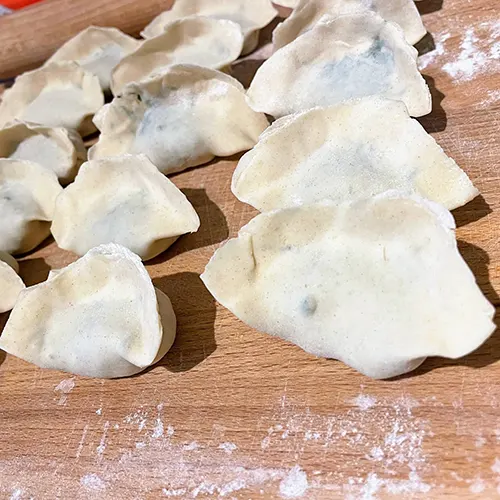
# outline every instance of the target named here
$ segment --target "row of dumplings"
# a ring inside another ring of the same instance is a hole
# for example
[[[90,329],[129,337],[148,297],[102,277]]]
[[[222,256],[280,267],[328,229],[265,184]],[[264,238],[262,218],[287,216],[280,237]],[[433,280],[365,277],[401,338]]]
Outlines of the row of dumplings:
[[[373,378],[390,378],[417,368],[429,356],[460,357],[479,347],[494,331],[494,308],[482,294],[469,267],[458,252],[452,210],[472,200],[479,193],[463,170],[450,158],[414,118],[432,111],[428,87],[417,69],[417,51],[408,44],[416,42],[426,30],[410,16],[401,17],[400,27],[388,19],[404,2],[371,1],[375,12],[359,11],[336,17],[329,16],[328,8],[341,2],[316,0],[300,0],[293,14],[274,31],[275,52],[259,69],[248,90],[250,107],[278,118],[260,137],[256,146],[242,157],[232,177],[232,191],[237,198],[262,212],[215,252],[201,277],[213,296],[245,323],[258,330],[291,341],[316,356],[337,359]],[[357,2],[342,2],[346,9]]]
[[[90,27],[66,43],[40,69],[21,75],[4,95],[0,108],[0,281],[2,289],[0,312],[12,310],[0,341],[0,348],[37,365],[95,377],[127,377],[155,363],[170,349],[175,337],[175,316],[168,297],[154,287],[141,261],[157,256],[183,234],[199,230],[199,216],[182,192],[164,175],[210,161],[215,155],[226,156],[252,147],[268,124],[266,117],[247,106],[243,85],[220,70],[256,46],[259,30],[277,15],[270,2],[198,2],[194,12],[192,3],[178,1],[173,9],[146,28],[142,43],[113,28]],[[24,254],[39,245],[51,232],[58,246],[83,257],[63,269],[51,272],[47,281],[26,289],[18,273],[19,267],[12,255]],[[102,133],[87,155],[82,139],[97,129]],[[116,96],[106,106],[103,101],[112,89]]]
[[[233,176],[232,193],[263,212],[214,255],[202,277],[213,296],[245,322],[258,329],[288,339],[316,355],[340,359],[364,373],[381,379],[411,370],[429,355],[461,356],[477,346],[492,332],[492,309],[475,284],[473,276],[457,252],[452,218],[447,210],[461,206],[478,194],[468,177],[411,116],[427,114],[431,108],[430,92],[417,68],[417,51],[411,46],[426,33],[412,0],[348,1],[300,0],[293,14],[273,32],[274,54],[260,67],[246,94],[240,83],[223,72],[236,57],[254,48],[256,32],[276,15],[269,2],[189,2],[178,0],[172,10],[157,17],[142,33],[151,38],[107,64],[113,56],[92,59],[93,68],[82,69],[86,58],[64,55],[65,48],[79,45],[71,40],[62,50],[61,61],[73,58],[79,62],[49,62],[42,70],[48,83],[51,72],[77,71],[101,93],[110,90],[116,95],[108,105],[74,109],[75,88],[65,89],[59,102],[62,85],[47,84],[29,105],[7,116],[38,121],[47,126],[69,127],[58,119],[79,116],[70,128],[78,128],[83,135],[92,129],[89,117],[97,111],[94,122],[101,134],[73,183],[53,197],[53,217],[42,219],[45,232],[50,228],[59,246],[85,256],[47,281],[25,292],[12,313],[0,343],[5,350],[37,364],[92,376],[125,376],[159,360],[161,335],[150,345],[148,363],[134,361],[128,346],[148,342],[146,328],[131,329],[120,299],[115,310],[98,312],[99,321],[64,288],[81,297],[71,266],[84,269],[96,258],[115,287],[114,261],[138,260],[130,250],[146,260],[164,250],[178,235],[198,229],[199,219],[182,193],[157,171],[167,174],[254,147],[241,160]],[[27,311],[51,310],[56,315],[66,307],[75,309],[57,327],[51,317],[46,326],[25,328]],[[62,341],[59,336],[77,332],[84,344],[103,332],[98,325],[105,325],[104,339],[74,356],[72,338]],[[94,282],[96,273],[84,271],[84,294],[108,283]],[[20,76],[0,107],[0,120],[13,95],[19,90]],[[27,300],[31,297],[50,296],[49,289],[60,301]],[[259,22],[252,15],[255,4],[261,3]],[[278,118],[270,128],[264,113]],[[98,247],[107,241],[123,245]],[[84,327],[75,329],[78,316]],[[46,343],[36,341],[43,332]],[[56,121],[46,122],[44,112]]]

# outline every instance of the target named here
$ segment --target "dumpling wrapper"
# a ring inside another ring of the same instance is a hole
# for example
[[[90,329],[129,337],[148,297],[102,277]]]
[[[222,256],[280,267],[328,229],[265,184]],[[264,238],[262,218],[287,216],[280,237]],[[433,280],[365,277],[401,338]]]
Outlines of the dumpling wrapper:
[[[249,104],[253,109],[278,117],[320,106],[325,107],[353,98],[376,95],[403,101],[406,105],[411,116],[423,116],[432,110],[431,95],[425,81],[417,69],[417,50],[406,42],[400,28],[392,23],[386,22],[379,16],[368,11],[363,14],[346,15],[332,19],[325,16],[310,30],[272,55],[258,70],[248,91]]]
[[[413,370],[429,356],[456,358],[466,355],[485,341],[496,328],[492,321],[494,309],[481,292],[472,273],[458,252],[452,215],[441,206],[421,199],[387,193],[371,199],[335,206],[328,202],[260,214],[240,230],[239,234],[216,251],[201,277],[210,292],[218,301],[251,327],[294,343],[313,355],[340,360],[364,374],[376,378],[388,378]]]
[[[273,3],[280,6],[285,7],[292,9],[296,8],[299,2],[299,0],[275,0],[277,1],[273,1]]]
[[[67,61],[74,61],[87,71],[97,76],[103,91],[110,91],[110,82],[112,70],[124,57],[138,48],[142,42],[130,36],[115,28],[90,26],[69,40],[61,47],[49,58],[48,63]]]
[[[10,311],[14,306],[20,293],[26,287],[18,274],[19,270],[19,266],[16,260],[6,252],[0,251],[0,313]]]
[[[145,38],[149,38],[157,36],[164,32],[166,26],[170,23],[179,19],[191,16],[203,16],[233,21],[240,25],[244,36],[244,44],[242,50],[243,55],[247,54],[257,47],[259,35],[259,30],[266,26],[276,17],[277,13],[270,0],[176,0],[172,8],[158,15],[140,34]]]
[[[208,162],[216,156],[228,156],[255,146],[260,134],[269,124],[265,115],[253,111],[247,104],[243,87],[237,80],[219,71],[192,65],[178,65],[170,68],[161,76],[139,84],[131,84],[117,97],[97,114],[94,121],[101,133],[99,140],[89,151],[89,159],[126,154],[145,154],[163,174],[169,174]]]
[[[93,115],[104,103],[104,97],[97,77],[91,73],[86,71],[74,62],[48,64],[40,68],[23,74],[17,77],[13,86],[3,93],[0,105],[0,128],[16,120],[35,123],[49,127],[59,127],[78,130],[81,135],[85,136],[96,130],[91,121]]]
[[[368,9],[388,21],[395,23],[401,27],[409,44],[414,45],[425,36],[426,30],[413,0],[372,0],[368,3],[364,0],[300,0],[290,16],[273,31],[273,44],[276,50],[283,47],[310,29],[326,14],[333,18],[347,14],[362,13]]]
[[[22,160],[0,159],[0,250],[14,255],[25,253],[33,249],[50,235],[50,222],[53,216],[56,198],[62,190],[55,173],[43,167],[38,163]]]
[[[368,97],[327,108],[316,108],[279,119],[262,134],[256,146],[242,157],[233,175],[232,191],[238,199],[255,207],[261,212],[329,199],[337,204],[348,201],[355,201],[391,190],[417,194],[441,204],[450,210],[463,205],[477,196],[478,192],[466,174],[442,149],[417,121],[409,117],[404,103],[377,97]]]
[[[215,19],[206,17],[190,17],[175,21],[168,25],[163,33],[142,43],[138,49],[126,57],[117,65],[112,74],[111,87],[112,91],[115,96],[122,92],[127,84],[141,82],[149,78],[153,78],[161,74],[170,66],[178,64],[193,64],[214,69],[223,69],[237,59],[243,46],[243,36],[240,26],[232,21]]]
[[[75,131],[62,128],[56,128],[21,122],[15,122],[0,130],[0,158],[6,158],[32,161],[38,163],[48,170],[53,171],[57,176],[60,183],[67,184],[73,180],[80,166],[86,157],[86,150],[82,139]]]
[[[134,375],[160,360],[170,348],[175,339],[176,319],[169,298],[154,286],[139,257],[120,245],[108,244],[92,249],[82,258],[55,273],[45,282],[28,288],[21,293],[0,338],[0,348],[11,354],[43,368],[56,369],[87,377],[114,378]]]
[[[75,182],[66,188],[57,198],[54,217],[51,230],[58,246],[82,256],[93,247],[106,243],[116,243],[126,247],[145,260],[151,259],[168,248],[180,235],[198,230],[200,223],[198,215],[184,194],[149,161],[146,156],[125,155],[118,157],[113,157],[90,161],[82,165]]]

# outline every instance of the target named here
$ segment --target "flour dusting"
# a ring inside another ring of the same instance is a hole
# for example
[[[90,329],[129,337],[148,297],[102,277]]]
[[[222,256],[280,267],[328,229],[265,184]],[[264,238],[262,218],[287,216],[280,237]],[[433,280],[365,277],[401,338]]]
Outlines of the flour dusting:
[[[442,56],[446,53],[446,47],[445,43],[451,36],[450,32],[445,32],[440,34],[436,35],[435,40],[435,49],[419,57],[418,62],[419,68],[421,71],[432,65]]]
[[[176,497],[183,496],[185,495],[187,490],[185,488],[175,489],[168,489],[164,488],[163,487],[162,492],[166,497]]]
[[[308,488],[308,481],[306,473],[299,467],[301,466],[295,465],[290,471],[284,479],[280,482],[279,489],[280,495],[284,498],[299,498],[304,495]]]
[[[59,398],[58,405],[65,405],[68,398],[68,394],[72,391],[75,386],[75,377],[63,380],[54,388],[54,392],[59,393]]]
[[[469,488],[470,492],[476,494],[482,493],[485,489],[485,485],[483,480],[482,480],[480,476],[477,476]]]
[[[162,416],[163,404],[158,404],[157,409],[158,414],[153,432],[151,437],[154,439],[157,439],[163,436],[164,432],[164,427],[162,419]]]
[[[495,474],[500,475],[500,460],[499,458],[495,458],[495,460],[492,466],[491,465],[491,469]]]
[[[218,448],[222,450],[226,453],[230,455],[234,451],[238,448],[237,445],[231,442],[223,442],[225,443],[221,443]]]
[[[96,450],[97,456],[98,454],[98,459],[101,459],[104,452],[105,452],[106,446],[106,440],[108,431],[110,426],[110,422],[106,421],[103,428],[103,433],[99,444]]]
[[[352,401],[358,408],[364,411],[375,406],[377,401],[375,397],[364,394],[360,394]]]
[[[457,57],[443,65],[443,70],[457,82],[468,81],[483,73],[497,73],[500,69],[500,35],[499,22],[484,22],[478,27],[471,27],[467,29],[460,43],[460,51]]]
[[[79,458],[83,449],[89,426],[87,425],[85,425],[83,429],[82,435],[75,455],[77,459]]]
[[[23,492],[21,489],[17,488],[12,493],[10,497],[10,500],[20,500]]]
[[[96,473],[92,473],[84,476],[80,479],[80,484],[86,489],[92,491],[103,491],[106,487],[105,483]]]

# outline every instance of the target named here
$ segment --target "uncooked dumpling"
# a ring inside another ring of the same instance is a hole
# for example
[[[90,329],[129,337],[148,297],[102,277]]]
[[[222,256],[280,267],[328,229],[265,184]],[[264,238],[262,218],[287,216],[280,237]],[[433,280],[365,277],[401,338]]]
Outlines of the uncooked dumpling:
[[[26,287],[18,274],[19,270],[19,266],[16,260],[7,253],[0,251],[0,313],[9,311],[14,307],[20,292]]]
[[[16,122],[0,130],[0,158],[6,158],[33,161],[54,172],[62,184],[66,184],[74,179],[79,167],[86,157],[86,149],[80,136],[74,131],[62,128],[55,128],[42,126],[30,123]]]
[[[406,104],[411,116],[420,116],[429,113],[432,107],[431,96],[428,88],[417,68],[417,51],[405,41],[402,31],[395,25],[368,11],[364,14],[346,15],[333,19],[324,17],[309,31],[273,54],[258,70],[248,91],[249,103],[253,109],[278,117],[319,106],[334,105],[351,98],[376,95],[402,101]]]
[[[233,175],[232,190],[236,197],[262,211],[266,211],[329,199],[337,203],[359,200],[393,189],[409,193],[415,192],[426,198],[440,203],[450,210],[465,204],[479,193],[467,176],[415,119],[410,118],[403,102],[376,97],[367,97],[326,108],[317,108],[285,117],[278,120],[262,134],[257,145],[242,157]]]
[[[165,11],[158,16],[145,28],[141,34],[145,39],[160,35],[168,24],[178,19],[190,16],[204,16],[233,21],[239,24],[243,32],[245,39],[242,53],[246,54],[254,50],[258,44],[259,30],[269,24],[277,14],[270,0],[176,0],[171,10]]]
[[[262,114],[254,112],[246,103],[244,89],[236,79],[217,71],[192,65],[178,65],[170,68],[161,76],[139,84],[131,84],[116,98],[96,115],[95,122],[101,133],[99,140],[89,151],[89,159],[121,155],[127,153],[147,155],[162,173],[168,174],[208,162],[215,156],[228,156],[250,148],[257,142],[259,135],[268,125],[266,117]]]
[[[51,231],[59,247],[82,255],[94,247],[104,243],[115,243],[125,246],[145,260],[151,259],[169,247],[180,235],[197,231],[200,223],[197,213],[183,193],[144,156],[123,155],[123,156],[93,160],[83,164],[74,183],[67,187],[57,199]]]
[[[276,49],[283,47],[311,28],[326,14],[333,18],[343,15],[363,12],[369,10],[379,15],[386,20],[397,24],[403,29],[407,42],[412,45],[416,43],[425,36],[426,30],[413,0],[372,0],[368,2],[364,0],[300,0],[291,15],[273,31],[273,44]]]
[[[176,21],[167,26],[163,33],[144,42],[137,50],[126,57],[117,65],[112,75],[111,88],[114,95],[118,95],[127,84],[137,82],[162,74],[169,66],[177,64],[194,64],[215,69],[223,69],[238,58],[243,45],[243,36],[240,26],[232,21],[215,19],[206,17],[190,17]]]
[[[48,62],[74,61],[86,70],[98,76],[102,89],[107,92],[110,88],[110,84],[111,72],[121,59],[138,48],[141,42],[115,28],[109,28],[90,26],[69,40],[52,55]]]
[[[83,135],[87,135],[95,130],[91,121],[92,116],[104,103],[104,97],[100,87],[98,77],[86,71],[75,63],[50,63],[38,69],[23,74],[16,78],[14,85],[3,94],[0,106],[0,128],[15,120],[31,122],[51,127],[60,127],[78,130]]]
[[[292,342],[316,356],[338,359],[370,377],[385,378],[405,373],[419,366],[427,356],[461,357],[476,349],[495,329],[492,319],[495,310],[482,294],[471,272],[457,250],[453,219],[450,213],[439,205],[417,198],[388,194],[338,207],[328,202],[260,214],[239,231],[238,238],[230,240],[214,254],[201,278],[214,297],[243,321],[252,327]]]
[[[150,278],[139,257],[120,245],[108,244],[93,249],[80,259],[54,274],[45,282],[31,287],[22,292],[11,314],[0,339],[0,348],[9,353],[41,367],[61,370],[88,377],[112,378],[129,376],[139,372],[160,360],[170,348],[175,338],[176,320],[170,301],[167,296],[153,286]]]
[[[62,189],[55,174],[37,163],[23,160],[0,159],[0,250],[12,254],[19,254],[29,252],[50,235],[50,222],[53,216],[55,201]]]

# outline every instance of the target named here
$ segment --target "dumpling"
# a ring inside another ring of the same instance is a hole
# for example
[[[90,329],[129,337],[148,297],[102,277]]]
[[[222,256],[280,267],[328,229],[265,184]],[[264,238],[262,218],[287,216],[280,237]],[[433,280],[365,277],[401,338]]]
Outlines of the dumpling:
[[[90,26],[69,40],[52,55],[47,63],[67,61],[73,61],[77,63],[86,70],[98,76],[101,87],[104,92],[110,90],[110,82],[112,70],[120,61],[124,57],[135,50],[141,45],[141,41],[137,40],[115,28],[110,28]]]
[[[0,250],[12,254],[20,254],[28,252],[40,244],[50,233],[50,222],[53,216],[56,198],[62,190],[55,173],[43,167],[38,163],[22,160],[0,159]]]
[[[326,14],[334,18],[345,14],[362,13],[368,9],[386,20],[397,24],[404,32],[407,42],[412,45],[416,43],[424,37],[426,33],[422,20],[413,0],[372,0],[368,3],[364,0],[300,0],[291,15],[273,31],[273,44],[276,49],[283,47],[311,28]]]
[[[20,293],[25,287],[24,283],[18,274],[19,270],[19,266],[16,260],[7,253],[0,251],[0,313],[10,311],[14,306]]]
[[[220,19],[230,20],[239,24],[245,37],[242,54],[246,54],[254,50],[258,44],[259,30],[267,25],[276,17],[277,13],[270,0],[176,0],[171,10],[165,11],[155,18],[140,34],[146,39],[160,35],[164,31],[166,26],[173,21],[190,16],[205,16]]]
[[[329,199],[337,204],[362,199],[390,190],[410,193],[415,192],[428,199],[440,203],[450,210],[463,205],[479,194],[463,170],[450,158],[416,120],[410,118],[403,102],[376,97],[366,97],[327,108],[316,108],[279,119],[262,134],[256,146],[241,158],[233,176],[232,190],[236,197],[262,211],[266,211]]]
[[[495,310],[480,291],[471,272],[457,250],[452,215],[441,206],[418,198],[387,193],[370,199],[337,206],[327,202],[281,210],[259,215],[241,229],[237,238],[231,240],[216,251],[201,277],[208,289],[218,301],[251,327],[292,342],[316,356],[338,359],[366,375],[376,378],[388,378],[412,371],[429,356],[456,358],[466,355],[485,341],[495,329],[492,319]]]
[[[253,147],[257,141],[260,133],[269,125],[265,115],[253,111],[246,102],[243,86],[235,79],[219,71],[192,65],[179,65],[171,67],[162,75],[148,81],[127,86],[123,93],[103,108],[95,117],[95,123],[101,132],[99,140],[89,151],[89,159],[120,155],[127,153],[147,155],[162,173],[168,174],[208,162],[215,156],[228,156]]]
[[[183,193],[168,179],[144,156],[126,155],[90,161],[82,165],[79,173],[74,182],[63,191],[56,200],[55,212],[51,230],[56,242],[60,248],[82,255],[94,247],[104,243],[116,243],[126,247],[145,260],[151,259],[168,248],[180,235],[198,230],[200,223],[197,213]]]
[[[92,249],[83,257],[56,273],[43,283],[27,288],[20,296],[11,314],[0,339],[0,348],[11,354],[43,368],[56,369],[88,377],[110,378],[125,377],[138,373],[161,359],[170,348],[175,339],[176,319],[169,298],[154,286],[139,257],[120,245],[108,244]]]
[[[299,2],[299,0],[277,0],[272,2],[274,3],[274,4],[285,7],[293,9],[296,8]]]
[[[411,116],[421,116],[430,112],[432,107],[431,95],[425,81],[417,69],[417,51],[405,41],[402,31],[395,25],[385,21],[379,16],[368,11],[363,14],[346,15],[333,19],[324,17],[310,30],[272,55],[258,70],[248,91],[249,104],[255,110],[279,117],[318,106],[324,107],[336,104],[348,99],[376,95],[403,101],[406,105]]]
[[[243,45],[243,35],[239,25],[231,21],[214,19],[206,17],[191,17],[175,21],[168,25],[163,33],[146,41],[135,51],[123,59],[115,68],[112,75],[111,88],[114,95],[118,95],[127,84],[139,82],[163,73],[165,69],[172,65],[179,64],[194,64],[215,69],[221,69],[227,66],[237,59]]]
[[[86,157],[86,149],[80,136],[74,131],[62,128],[52,128],[24,122],[15,122],[0,130],[0,158],[6,158],[33,161],[54,172],[62,184],[67,184],[73,180],[80,166]]]
[[[23,74],[16,78],[14,85],[3,94],[0,106],[0,128],[15,120],[31,122],[50,127],[60,127],[78,130],[83,135],[87,135],[95,130],[91,121],[92,116],[104,103],[104,97],[100,87],[98,77],[86,71],[75,63],[50,63],[38,69]]]

